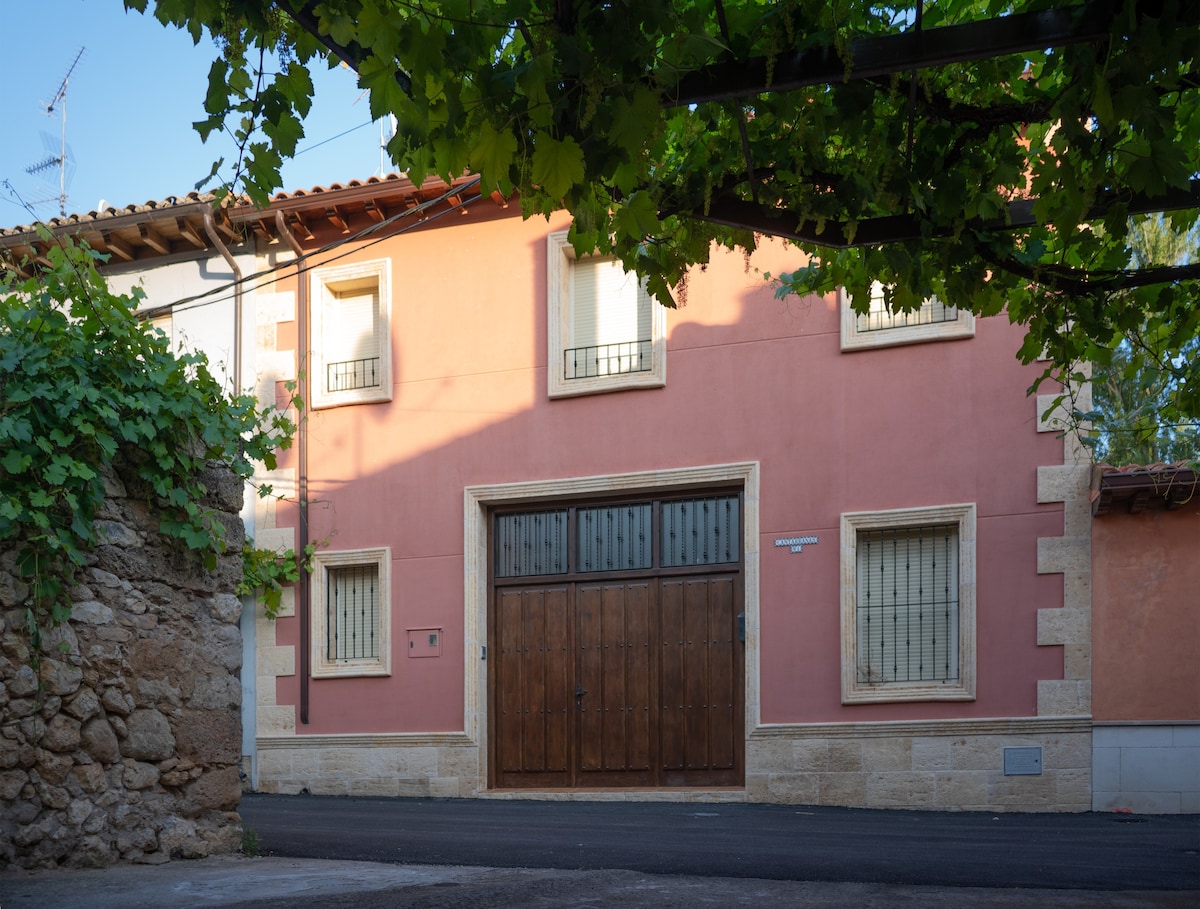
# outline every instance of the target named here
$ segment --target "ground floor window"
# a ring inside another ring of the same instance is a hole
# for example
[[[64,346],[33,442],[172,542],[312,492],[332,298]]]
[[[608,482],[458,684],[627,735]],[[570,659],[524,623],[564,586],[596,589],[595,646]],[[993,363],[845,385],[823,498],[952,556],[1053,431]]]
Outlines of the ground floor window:
[[[315,553],[312,580],[313,600],[312,673],[314,677],[329,677],[390,674],[390,552],[387,548]]]
[[[842,567],[843,701],[847,703],[896,700],[973,700],[975,689],[974,632],[974,504],[847,514],[842,516]]]

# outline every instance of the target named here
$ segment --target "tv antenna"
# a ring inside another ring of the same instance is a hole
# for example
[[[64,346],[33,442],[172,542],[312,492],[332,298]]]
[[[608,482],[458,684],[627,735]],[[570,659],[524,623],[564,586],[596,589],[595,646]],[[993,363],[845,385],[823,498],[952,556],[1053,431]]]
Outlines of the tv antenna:
[[[61,125],[59,146],[54,149],[54,138],[43,132],[43,141],[50,153],[42,160],[26,168],[26,172],[31,175],[41,175],[54,168],[58,169],[59,195],[29,203],[35,205],[58,200],[61,216],[65,217],[67,198],[66,190],[69,174],[73,172],[74,162],[66,141],[67,113],[66,99],[71,75],[81,60],[86,48],[81,46],[53,97],[46,105],[46,116],[53,116],[57,106],[60,116]]]

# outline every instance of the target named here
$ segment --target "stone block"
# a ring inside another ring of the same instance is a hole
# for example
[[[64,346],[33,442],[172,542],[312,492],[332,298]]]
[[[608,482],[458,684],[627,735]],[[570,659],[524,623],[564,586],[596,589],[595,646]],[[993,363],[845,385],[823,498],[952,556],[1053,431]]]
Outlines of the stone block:
[[[911,765],[913,770],[924,771],[931,771],[948,770],[952,767],[951,754],[951,740],[946,737],[933,737],[929,738],[915,738],[911,740]]]
[[[828,743],[828,770],[831,775],[859,772],[863,768],[861,743],[853,740],[830,739]]]
[[[1090,714],[1090,682],[1066,680],[1039,680],[1037,684],[1038,716],[1081,716]]]
[[[829,806],[866,807],[866,776],[860,772],[846,773],[831,773],[818,774],[818,804]]]
[[[905,807],[919,809],[930,809],[935,807],[935,775],[931,772],[896,771],[890,772],[867,772],[866,780],[867,804],[872,807]]]
[[[1037,570],[1039,574],[1061,573],[1071,571],[1085,571],[1090,569],[1090,539],[1086,537],[1042,537],[1037,540]]]
[[[1057,785],[1054,773],[1044,773],[1040,775],[1016,776],[1005,776],[1001,771],[988,775],[988,803],[994,807],[1015,810],[1048,810],[1057,805]]]
[[[140,709],[135,711],[126,719],[127,732],[122,745],[122,753],[137,760],[150,761],[165,760],[174,754],[175,740],[166,717],[158,711],[151,709]]]
[[[259,705],[256,709],[256,727],[259,735],[294,735],[296,730],[296,711],[294,706],[265,706]]]
[[[829,741],[822,739],[801,739],[795,741],[793,747],[794,760],[792,769],[797,772],[823,772],[829,770]]]
[[[1092,772],[1085,768],[1073,770],[1059,770],[1055,772],[1057,810],[1070,811],[1084,811],[1089,810],[1091,802]]]
[[[330,747],[321,749],[317,755],[321,778],[342,778],[351,779],[362,778],[368,775],[370,764],[370,756],[366,748]]]
[[[1037,613],[1037,641],[1039,646],[1071,644],[1091,645],[1091,612],[1080,609],[1063,608],[1039,609]]]
[[[296,550],[296,532],[294,528],[280,528],[264,527],[256,530],[254,544],[256,548],[272,551],[280,555],[284,554],[289,550]]]
[[[242,789],[240,777],[236,767],[227,767],[210,769],[185,788],[186,798],[203,810],[234,811],[240,802]]]
[[[349,792],[350,796],[371,797],[396,797],[401,794],[399,781],[394,778],[387,779],[373,778],[349,780]]]
[[[291,646],[275,646],[256,648],[256,671],[259,676],[265,676],[278,677],[295,675],[295,648]]]
[[[769,801],[774,803],[814,805],[818,803],[820,790],[820,775],[813,773],[773,773],[768,776],[768,785]]]
[[[912,739],[897,737],[895,738],[873,738],[864,740],[861,745],[863,771],[907,771],[913,768]]]
[[[1064,678],[1068,680],[1090,680],[1092,663],[1091,656],[1091,646],[1087,643],[1072,643],[1064,646]]]
[[[1037,502],[1042,503],[1051,503],[1062,502],[1081,497],[1085,498],[1089,495],[1090,477],[1090,470],[1081,468],[1072,464],[1064,465],[1038,466],[1037,471]]]
[[[771,738],[751,741],[747,747],[747,768],[752,767],[758,772],[770,773],[791,771],[795,765],[792,740],[788,739]]]
[[[995,771],[1002,768],[1002,746],[1007,743],[998,737],[984,736],[971,736],[952,740],[951,746],[951,769],[957,771]]]
[[[934,804],[938,809],[961,810],[984,809],[988,806],[988,773],[984,771],[936,771],[934,775]]]

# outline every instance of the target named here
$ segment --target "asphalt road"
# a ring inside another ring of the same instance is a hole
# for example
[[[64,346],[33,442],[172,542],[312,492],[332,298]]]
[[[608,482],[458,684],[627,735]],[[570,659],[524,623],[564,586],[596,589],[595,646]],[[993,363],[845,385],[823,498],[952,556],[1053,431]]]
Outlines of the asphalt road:
[[[256,834],[264,855],[391,863],[585,871],[620,869],[650,874],[791,881],[954,887],[1110,891],[1200,891],[1200,819],[1196,816],[1139,816],[1120,814],[1003,814],[889,811],[740,804],[343,798],[257,795],[244,796],[240,811],[246,826]]]

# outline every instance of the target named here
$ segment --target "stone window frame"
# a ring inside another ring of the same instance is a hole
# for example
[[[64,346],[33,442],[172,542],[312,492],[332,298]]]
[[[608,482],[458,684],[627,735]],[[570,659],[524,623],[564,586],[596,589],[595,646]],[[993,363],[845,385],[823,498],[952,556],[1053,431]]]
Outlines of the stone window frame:
[[[378,259],[313,269],[310,274],[310,323],[311,327],[309,384],[312,409],[319,409],[356,404],[388,402],[393,399],[391,336],[391,259]],[[378,298],[380,382],[377,387],[357,388],[335,391],[326,391],[326,345],[322,342],[326,332],[327,312],[339,288],[374,282]]]
[[[613,374],[567,380],[563,375],[563,353],[572,347],[571,289],[572,267],[578,259],[565,231],[556,231],[547,236],[547,283],[548,395],[551,399],[634,389],[663,387],[666,383],[666,309],[651,298],[651,369],[643,372]]]
[[[338,551],[320,551],[313,554],[310,587],[312,604],[311,613],[311,678],[332,678],[391,676],[391,560],[390,547],[375,548]],[[328,632],[327,607],[327,582],[330,568],[376,565],[378,572],[379,596],[378,657],[352,660],[337,660],[328,658],[326,642]]]
[[[840,606],[842,655],[841,664],[841,691],[843,704],[878,703],[920,701],[974,701],[976,697],[977,665],[976,658],[976,532],[977,508],[974,502],[938,506],[842,513],[840,524],[840,567],[841,571]],[[890,682],[872,685],[858,681],[858,544],[859,530],[901,529],[935,524],[954,524],[958,531],[959,608],[958,628],[959,679],[945,682]]]
[[[899,326],[871,331],[858,330],[857,314],[852,308],[850,299],[844,287],[839,287],[837,293],[838,306],[841,316],[840,328],[841,350],[847,352],[922,343],[969,338],[975,335],[975,315],[967,310],[958,309],[956,321]]]

